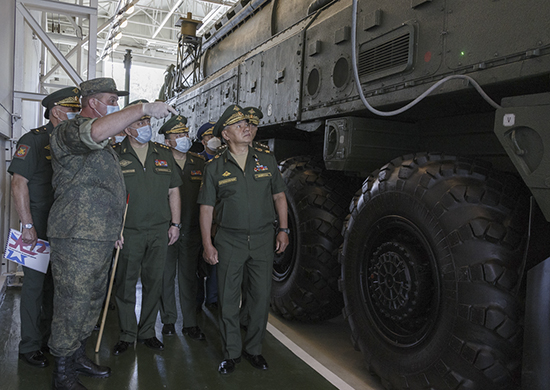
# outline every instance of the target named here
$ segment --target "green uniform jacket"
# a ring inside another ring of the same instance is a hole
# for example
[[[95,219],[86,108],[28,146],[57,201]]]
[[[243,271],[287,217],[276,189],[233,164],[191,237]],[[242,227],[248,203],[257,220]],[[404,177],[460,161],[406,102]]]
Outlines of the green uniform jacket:
[[[126,193],[122,174],[117,157],[107,139],[99,143],[94,142],[91,137],[91,129],[94,119],[78,116],[74,119],[62,122],[53,130],[50,141],[52,155],[54,200],[48,221],[48,238],[71,238],[102,241],[115,241],[119,238],[122,226],[122,219],[125,207]]]
[[[54,199],[52,184],[51,184],[53,172],[51,163],[50,142],[50,135],[54,127],[50,121],[48,124],[39,128],[31,130],[30,132],[22,136],[18,142],[17,147],[8,171],[12,176],[15,172],[28,180],[28,184],[31,214],[39,213],[45,216],[46,219]]]
[[[196,232],[200,231],[199,222],[199,206],[197,200],[203,176],[205,161],[204,157],[195,153],[189,152],[188,151],[183,170],[177,166],[177,170],[181,178],[183,183],[180,187],[181,207],[181,219],[182,227],[181,232],[184,233]]]
[[[125,228],[140,230],[162,227],[168,230],[171,214],[168,197],[168,189],[180,186],[182,182],[178,173],[178,168],[169,147],[162,144],[150,141],[144,167],[131,145],[127,136],[123,141],[114,145],[114,149],[119,156],[119,162],[129,196],[129,205],[126,219]]]
[[[219,227],[237,230],[247,234],[272,226],[276,216],[273,199],[273,195],[285,191],[286,187],[279,171],[275,158],[270,151],[255,147],[249,147],[244,173],[227,149],[222,152],[206,163],[202,186],[197,203],[206,205],[215,206],[216,221]]]

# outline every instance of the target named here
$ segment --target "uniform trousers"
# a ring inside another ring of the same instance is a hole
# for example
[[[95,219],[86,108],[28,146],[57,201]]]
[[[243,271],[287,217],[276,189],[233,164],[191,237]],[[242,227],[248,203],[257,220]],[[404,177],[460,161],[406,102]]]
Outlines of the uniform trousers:
[[[52,355],[59,357],[70,356],[80,347],[80,341],[90,336],[99,317],[106,293],[108,272],[110,267],[114,244],[114,241],[97,241],[91,240],[50,238],[51,252],[50,261],[54,283],[54,310],[49,348]]]
[[[155,324],[160,304],[160,299],[162,291],[163,273],[168,243],[168,223],[164,226],[151,228],[147,230],[124,229],[124,245],[119,256],[119,262],[116,272],[116,288],[115,299],[117,304],[121,334],[120,340],[132,343],[137,339],[148,339],[156,336],[155,329]],[[142,285],[142,300],[140,317],[138,325],[135,312],[136,302],[136,286],[140,276]]]
[[[274,229],[268,228],[250,235],[219,227],[213,243],[218,251],[218,287],[219,325],[222,341],[224,359],[234,359],[240,356],[243,349],[248,353],[254,355],[261,354],[268,317],[272,278],[272,270],[274,254]],[[241,336],[239,321],[239,307],[241,299],[241,286],[244,275],[247,275],[246,300],[249,319],[247,332],[243,343]]]
[[[51,333],[51,324],[53,313],[53,296],[54,292],[51,265],[45,273],[40,272],[24,266],[24,274],[23,285],[21,291],[20,311],[21,331],[21,340],[19,344],[19,353],[27,353],[39,350],[46,345]],[[35,229],[39,238],[46,240],[47,221],[48,213],[41,213],[31,209]]]
[[[201,250],[201,236],[197,229],[197,232],[183,233],[175,244],[168,247],[163,278],[163,287],[160,309],[162,324],[174,324],[177,319],[177,311],[175,295],[175,277],[177,272],[178,278],[178,284],[180,303],[184,327],[192,327],[197,326],[196,303],[196,298],[198,285],[197,272],[199,254]]]

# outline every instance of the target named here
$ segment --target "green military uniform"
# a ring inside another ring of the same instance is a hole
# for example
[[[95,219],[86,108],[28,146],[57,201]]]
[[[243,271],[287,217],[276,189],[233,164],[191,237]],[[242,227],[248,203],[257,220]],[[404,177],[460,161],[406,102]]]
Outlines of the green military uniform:
[[[51,164],[50,143],[50,135],[53,130],[52,122],[33,130],[21,137],[17,144],[16,151],[8,170],[10,174],[19,174],[28,180],[27,184],[29,193],[30,209],[35,230],[39,239],[47,240],[47,221],[50,208],[53,202],[53,189],[51,183],[53,172]],[[47,342],[50,335],[53,310],[53,282],[50,267],[47,274],[25,267],[24,272],[24,281],[21,293],[20,311],[21,327],[21,340],[19,344],[19,353],[23,354],[41,349]]]
[[[80,342],[91,334],[99,316],[106,291],[108,273],[115,241],[119,238],[125,205],[126,193],[122,174],[117,157],[107,139],[97,144],[91,137],[91,129],[94,119],[78,116],[73,120],[63,122],[54,129],[51,138],[52,162],[54,173],[52,182],[55,192],[55,198],[48,221],[48,235],[51,245],[51,264],[55,286],[53,323],[49,346],[53,355],[60,357],[73,355],[80,346]]]
[[[183,327],[187,328],[197,326],[196,314],[197,276],[197,263],[202,245],[199,224],[199,207],[197,203],[198,194],[202,180],[205,162],[203,157],[188,151],[183,170],[178,165],[176,169],[180,175],[183,183],[180,187],[181,209],[181,234],[179,240],[173,245],[168,247],[163,280],[163,290],[161,298],[161,319],[164,324],[175,324],[177,317],[175,294],[175,276],[177,271],[181,312],[183,319]]]
[[[249,147],[244,172],[227,149],[206,163],[202,186],[197,203],[213,206],[218,227],[213,244],[218,251],[218,301],[221,307],[219,323],[224,349],[224,359],[235,359],[241,355],[242,348],[251,355],[260,355],[268,316],[273,258],[274,254],[274,222],[276,217],[273,195],[284,191],[286,187],[279,172],[275,158],[270,152],[262,149]],[[244,274],[248,277],[247,297],[249,317],[248,329],[243,347],[239,325],[239,298]]]
[[[168,231],[171,218],[171,213],[168,198],[169,189],[179,187],[182,183],[176,168],[176,164],[169,147],[155,142],[149,142],[145,165],[142,165],[127,136],[122,142],[113,146],[119,157],[119,162],[129,196],[129,203],[124,232],[124,245],[121,251],[116,279],[116,299],[121,330],[120,341],[133,342],[137,339],[146,339],[156,337],[154,328],[162,290],[162,278],[168,242]],[[140,276],[143,287],[142,306],[139,326],[136,321],[135,310],[135,294],[137,281]]]

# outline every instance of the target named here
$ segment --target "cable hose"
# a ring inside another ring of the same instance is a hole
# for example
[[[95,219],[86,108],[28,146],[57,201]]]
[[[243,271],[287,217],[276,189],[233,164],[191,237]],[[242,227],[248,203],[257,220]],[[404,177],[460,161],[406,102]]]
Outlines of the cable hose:
[[[359,78],[357,64],[357,51],[356,47],[357,25],[357,4],[358,0],[352,0],[353,7],[352,8],[352,63],[356,87],[359,93],[361,100],[368,110],[377,115],[382,116],[394,116],[403,113],[411,108],[421,101],[432,92],[441,85],[446,82],[453,79],[461,79],[469,81],[478,92],[490,105],[496,109],[502,108],[501,106],[491,99],[474,79],[465,75],[451,75],[442,79],[436,83],[410,103],[396,110],[390,111],[381,111],[376,109],[369,104],[364,95],[362,87]]]

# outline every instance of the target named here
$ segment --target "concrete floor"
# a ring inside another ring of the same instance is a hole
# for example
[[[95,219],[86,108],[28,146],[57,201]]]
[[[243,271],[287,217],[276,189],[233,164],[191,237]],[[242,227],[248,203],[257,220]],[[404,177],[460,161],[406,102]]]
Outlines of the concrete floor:
[[[268,333],[264,342],[263,354],[271,367],[265,372],[255,369],[244,359],[233,374],[226,376],[218,375],[217,366],[221,359],[221,350],[215,312],[204,307],[198,323],[208,338],[206,342],[192,340],[180,334],[181,320],[176,325],[178,335],[164,338],[165,351],[155,352],[140,344],[118,357],[111,354],[112,348],[118,339],[118,328],[116,311],[109,311],[104,335],[99,353],[93,353],[98,332],[94,332],[87,347],[88,355],[97,362],[111,367],[113,374],[106,379],[81,378],[82,382],[90,389],[191,389],[264,389],[307,389],[324,390],[341,389],[382,390],[380,383],[366,372],[362,363],[361,354],[354,350],[349,339],[349,329],[342,317],[318,324],[304,324],[285,321],[270,314]],[[38,390],[51,388],[51,378],[53,359],[47,354],[52,364],[47,368],[39,369],[30,366],[18,359],[19,325],[19,288],[9,288],[0,309],[0,390]],[[157,334],[161,340],[161,322],[157,320]]]

